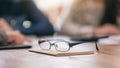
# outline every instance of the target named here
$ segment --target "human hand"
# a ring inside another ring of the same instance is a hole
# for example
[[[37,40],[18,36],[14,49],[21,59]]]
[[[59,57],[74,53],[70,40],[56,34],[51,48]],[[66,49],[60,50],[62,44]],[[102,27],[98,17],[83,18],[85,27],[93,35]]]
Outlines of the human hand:
[[[8,31],[12,30],[12,29],[5,19],[0,18],[0,28],[6,31]]]
[[[101,27],[96,28],[94,31],[94,35],[97,36],[101,36],[114,35],[120,35],[120,29],[110,24],[107,24]]]
[[[28,40],[28,38],[27,38],[18,31],[6,31],[6,35],[8,36],[8,42],[11,44],[18,45],[23,43],[23,42]]]

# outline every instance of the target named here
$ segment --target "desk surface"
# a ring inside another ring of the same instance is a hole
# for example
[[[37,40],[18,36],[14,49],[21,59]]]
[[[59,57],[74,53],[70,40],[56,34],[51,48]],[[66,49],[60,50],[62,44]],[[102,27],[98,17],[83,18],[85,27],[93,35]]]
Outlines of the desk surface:
[[[89,55],[84,55],[63,57],[57,57],[46,55],[40,54],[29,52],[29,51],[25,49],[19,50],[1,50],[0,53],[0,68],[120,68],[120,45],[100,45],[99,48],[100,48],[100,52],[95,54]]]

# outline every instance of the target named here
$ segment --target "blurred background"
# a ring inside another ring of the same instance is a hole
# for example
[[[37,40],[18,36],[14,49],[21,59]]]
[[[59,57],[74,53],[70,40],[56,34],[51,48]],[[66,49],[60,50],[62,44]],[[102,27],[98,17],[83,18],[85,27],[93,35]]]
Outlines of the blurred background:
[[[39,9],[42,10],[43,13],[48,16],[51,22],[54,23],[55,23],[57,19],[60,15],[62,11],[62,10],[65,6],[69,6],[70,3],[76,0],[33,0]],[[120,9],[118,15],[120,16]],[[118,20],[120,20],[119,18]],[[98,0],[96,0],[96,1],[97,1]]]
[[[49,18],[52,22],[53,23],[55,23],[59,15],[61,14],[63,6],[63,5],[67,4],[66,5],[70,3],[68,2],[72,0],[33,0],[36,4],[39,9],[43,11],[43,13],[45,13]]]

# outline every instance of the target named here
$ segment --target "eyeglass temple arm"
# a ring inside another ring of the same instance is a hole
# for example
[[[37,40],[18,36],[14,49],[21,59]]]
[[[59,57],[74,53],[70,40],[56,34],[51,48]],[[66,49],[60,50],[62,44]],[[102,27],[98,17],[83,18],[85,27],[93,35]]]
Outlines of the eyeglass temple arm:
[[[83,41],[79,42],[69,43],[70,47],[80,44],[88,42],[95,42],[96,50],[99,51],[98,44],[97,45],[98,40],[94,41]]]
[[[100,39],[108,38],[110,36],[100,36],[102,37],[97,37],[85,38],[73,38],[70,40],[77,41],[87,41],[85,42],[90,41],[96,41]]]
[[[103,37],[98,37],[86,38],[74,38],[70,40],[77,41],[81,41],[83,42],[71,43],[69,44],[70,46],[71,47],[78,44],[82,43],[91,42],[95,42],[96,48],[99,52],[99,49],[97,43],[99,39],[102,39],[110,37],[108,36],[101,36]]]
[[[96,50],[99,51],[99,47],[98,46],[97,41],[95,41]]]
[[[75,42],[69,43],[70,47],[80,44],[89,42],[93,42],[91,41],[82,41],[78,42]]]

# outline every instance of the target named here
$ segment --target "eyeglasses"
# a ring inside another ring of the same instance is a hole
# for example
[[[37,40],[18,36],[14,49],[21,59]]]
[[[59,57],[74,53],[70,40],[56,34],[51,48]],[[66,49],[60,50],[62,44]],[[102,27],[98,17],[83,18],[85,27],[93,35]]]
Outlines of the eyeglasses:
[[[50,50],[53,45],[57,51],[62,52],[66,52],[70,50],[70,48],[74,46],[79,44],[86,43],[86,41],[73,42],[69,42],[64,40],[39,40],[38,43],[41,49],[46,50]],[[95,41],[96,50],[99,51],[98,44],[97,46],[97,41]]]

